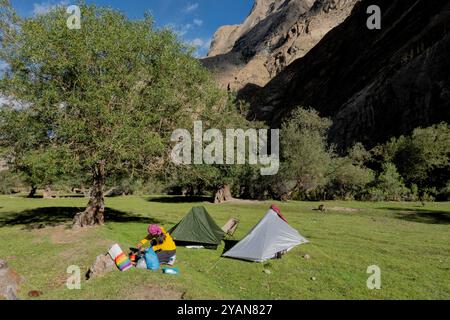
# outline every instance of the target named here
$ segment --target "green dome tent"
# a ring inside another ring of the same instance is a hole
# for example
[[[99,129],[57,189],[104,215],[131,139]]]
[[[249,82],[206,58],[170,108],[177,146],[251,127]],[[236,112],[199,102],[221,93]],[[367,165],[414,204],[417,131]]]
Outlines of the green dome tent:
[[[204,207],[194,207],[189,212],[182,220],[169,231],[174,240],[179,244],[193,244],[209,246],[218,246],[225,235],[224,231],[217,225]]]

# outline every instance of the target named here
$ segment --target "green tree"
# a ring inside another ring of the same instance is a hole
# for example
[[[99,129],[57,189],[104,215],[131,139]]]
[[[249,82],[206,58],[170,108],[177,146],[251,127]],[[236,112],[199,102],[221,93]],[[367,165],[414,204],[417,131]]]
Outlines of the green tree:
[[[408,137],[402,136],[397,139],[393,139],[386,144],[387,156],[387,161],[391,161],[396,164],[400,173],[408,184],[416,184],[420,187],[428,187],[438,182],[432,175],[433,171],[441,170],[441,177],[444,171],[447,171],[447,178],[450,170],[450,127],[446,122],[426,128],[418,128],[413,131],[412,135]],[[448,178],[439,182],[444,185]]]
[[[400,174],[399,174],[395,165],[391,163],[385,163],[380,174],[377,178],[376,183],[376,187],[370,190],[370,192],[375,199],[378,200],[399,201],[403,199],[408,195],[409,191],[406,187],[402,178]]]
[[[0,59],[7,62],[10,69],[1,79],[0,88],[5,94],[27,104],[21,108],[2,108],[0,116],[0,134],[2,143],[8,146],[16,165],[31,155],[56,150],[62,155],[51,165],[60,168],[75,168],[79,173],[90,174],[92,181],[90,199],[86,209],[74,217],[74,226],[86,226],[104,223],[104,187],[108,179],[115,176],[144,176],[160,170],[166,165],[170,152],[170,137],[173,129],[186,127],[192,120],[206,114],[220,114],[220,109],[227,99],[213,84],[208,74],[193,57],[191,49],[182,44],[174,33],[166,29],[158,30],[153,27],[152,19],[148,14],[142,20],[131,20],[121,13],[111,9],[85,5],[81,5],[81,30],[72,30],[66,27],[67,15],[64,8],[57,8],[46,14],[19,20],[8,2],[1,0],[1,37]]]
[[[282,192],[284,197],[288,197],[294,192],[298,191],[307,193],[327,183],[327,173],[332,160],[332,154],[327,145],[327,132],[332,123],[329,119],[320,117],[317,111],[310,109],[298,108],[293,113],[289,121],[283,124],[281,131],[281,147],[282,163],[279,177],[274,179],[283,181]]]
[[[369,151],[367,151],[363,144],[359,143],[357,143],[349,150],[348,155],[353,164],[361,166],[364,165],[371,160],[371,155]]]
[[[330,180],[327,186],[327,195],[344,200],[353,200],[357,195],[361,195],[366,189],[367,186],[375,180],[374,172],[360,164],[354,164],[352,158],[348,157],[336,157],[332,161],[328,175]]]
[[[249,168],[245,165],[206,164],[176,165],[172,164],[167,170],[167,179],[170,185],[184,189],[189,196],[202,195],[208,192],[212,192],[214,197],[214,202],[219,203],[232,199],[232,188],[238,188],[242,181],[240,178],[244,172]],[[222,135],[224,144],[226,136],[226,129],[240,129],[242,130],[262,128],[262,124],[256,122],[252,123],[246,121],[244,116],[238,112],[234,99],[231,97],[221,110],[220,114],[216,113],[211,113],[202,115],[203,125],[203,130],[216,129],[220,131]],[[202,147],[205,148],[209,143],[203,142]],[[222,151],[225,157],[226,152],[225,145]],[[247,142],[246,148],[247,153],[249,146]],[[195,134],[190,130],[192,138]],[[237,142],[234,147],[237,148]]]
[[[38,188],[45,188],[47,192],[54,183],[69,183],[77,169],[63,166],[68,164],[59,160],[69,156],[61,153],[56,147],[49,147],[42,149],[31,150],[16,158],[14,162],[15,171],[21,172],[25,182],[31,189],[29,197],[34,197]]]

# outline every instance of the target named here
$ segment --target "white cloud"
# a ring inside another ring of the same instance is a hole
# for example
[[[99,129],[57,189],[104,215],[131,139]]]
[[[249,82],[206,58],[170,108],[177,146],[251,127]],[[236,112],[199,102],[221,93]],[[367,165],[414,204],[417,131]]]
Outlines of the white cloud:
[[[199,27],[201,27],[203,24],[203,20],[199,19],[194,19],[193,22],[193,24]]]
[[[197,38],[192,40],[191,39],[190,43],[195,46],[199,47],[204,46],[205,43],[203,39]]]
[[[197,48],[197,53],[195,54],[199,57],[202,57],[206,55],[211,45],[211,39],[208,39],[196,38],[188,41],[188,44]]]
[[[55,4],[56,3],[52,3],[49,1],[42,2],[40,3],[34,3],[33,6],[33,14],[36,15],[42,15],[47,13],[53,9],[60,6],[67,6],[69,5],[69,1],[67,0],[63,0],[59,2]]]
[[[193,12],[194,11],[198,9],[199,5],[199,3],[190,3],[185,7],[184,11],[187,13]]]
[[[198,19],[194,19],[192,23],[187,23],[183,25],[180,25],[172,23],[167,24],[166,27],[167,27],[173,30],[177,35],[181,37],[185,36],[188,32],[197,27],[201,27],[203,24],[203,20]]]
[[[178,25],[173,23],[169,23],[169,24],[165,26],[170,29],[176,34],[180,37],[182,37],[186,35],[193,27],[194,26],[190,23],[188,23],[184,25]]]

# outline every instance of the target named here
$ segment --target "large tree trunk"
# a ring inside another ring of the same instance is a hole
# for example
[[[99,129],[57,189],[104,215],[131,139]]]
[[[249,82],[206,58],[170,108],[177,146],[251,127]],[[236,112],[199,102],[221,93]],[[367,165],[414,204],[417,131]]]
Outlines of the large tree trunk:
[[[183,195],[187,197],[193,197],[195,194],[194,188],[193,186],[189,186],[184,190],[183,191]]]
[[[214,202],[215,203],[217,204],[232,200],[233,200],[233,198],[231,192],[230,186],[226,185],[224,185],[216,192]]]
[[[36,186],[32,186],[30,191],[28,195],[28,198],[34,198],[36,194],[37,190],[37,187]]]
[[[43,192],[43,198],[46,199],[52,199],[54,198],[53,193],[50,187],[51,186],[46,186]]]
[[[105,172],[105,161],[99,161],[95,166],[93,170],[93,183],[92,187],[90,191],[90,199],[86,209],[82,212],[78,213],[75,217],[73,221],[73,227],[75,228],[92,226],[97,225],[102,225],[104,222],[104,213],[105,209],[104,200]]]

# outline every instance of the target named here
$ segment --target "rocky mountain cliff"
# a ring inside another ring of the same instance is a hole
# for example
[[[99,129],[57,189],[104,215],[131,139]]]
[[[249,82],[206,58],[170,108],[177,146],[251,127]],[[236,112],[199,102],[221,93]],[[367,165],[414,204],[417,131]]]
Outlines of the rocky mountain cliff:
[[[443,121],[450,122],[450,0],[425,0],[403,1],[381,0],[364,0],[357,3],[350,17],[331,31],[311,50],[303,57],[294,61],[265,86],[261,88],[255,85],[249,84],[241,92],[240,96],[251,103],[252,111],[248,118],[267,121],[275,127],[279,125],[296,106],[314,107],[324,116],[331,117],[334,123],[330,133],[330,140],[343,150],[359,140],[369,146],[385,141],[391,137],[410,133],[414,128],[427,126]],[[369,5],[379,5],[382,13],[382,30],[368,30],[366,23],[369,16],[366,11]]]
[[[232,90],[239,90],[247,84],[251,83],[263,86],[293,61],[303,56],[322,39],[325,34],[338,25],[349,15],[357,0],[256,0],[250,14],[242,25],[225,26],[219,29],[214,36],[208,57],[202,60],[205,66],[214,71],[217,79],[223,87],[228,87]]]

